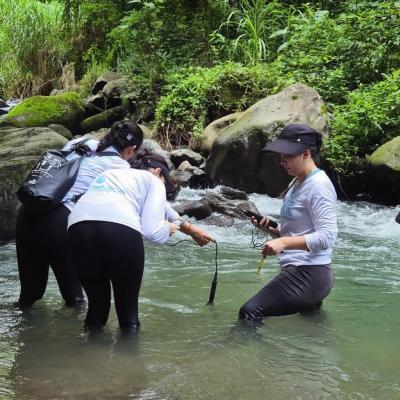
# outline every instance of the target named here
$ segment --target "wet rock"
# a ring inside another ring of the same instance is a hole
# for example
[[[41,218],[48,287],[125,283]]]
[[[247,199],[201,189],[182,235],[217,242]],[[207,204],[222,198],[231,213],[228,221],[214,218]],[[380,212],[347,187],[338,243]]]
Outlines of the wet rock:
[[[396,222],[400,224],[400,212],[399,212],[396,217],[395,220]]]
[[[92,105],[98,110],[101,112],[102,111],[105,109],[106,101],[105,97],[100,93],[100,92],[92,96],[87,99],[87,104],[88,106],[92,106]]]
[[[96,94],[101,90],[103,89],[106,84],[112,81],[117,80],[122,78],[123,77],[119,74],[111,71],[108,71],[101,75],[96,81],[92,88],[92,94]]]
[[[204,224],[209,225],[213,225],[223,227],[228,227],[233,226],[235,221],[234,218],[226,215],[220,215],[214,214],[201,221]]]
[[[196,218],[198,220],[202,220],[208,217],[210,217],[213,211],[207,201],[201,200],[196,200],[194,201],[186,201],[177,205],[174,205],[174,209],[181,215],[185,215]]]
[[[109,82],[103,87],[102,91],[103,95],[107,98],[107,105],[110,106],[120,105],[122,103],[121,98],[121,94],[125,83],[125,79],[121,78],[121,79],[114,80]]]
[[[189,187],[194,189],[205,188],[209,186],[209,182],[205,173],[205,171],[198,168],[194,166],[190,166],[184,170],[180,170],[180,169],[172,171],[171,176],[172,181],[181,187]]]
[[[220,189],[221,194],[227,198],[234,200],[247,200],[249,199],[247,194],[244,192],[239,190],[224,186],[223,185]]]
[[[176,149],[178,150],[173,150],[171,153],[171,160],[177,168],[183,161],[187,161],[193,166],[199,167],[204,161],[204,157],[200,154],[193,151],[189,149]]]
[[[0,98],[0,108],[7,108],[8,106],[8,105],[5,101]]]
[[[210,218],[211,223],[223,226],[229,226],[232,224],[231,219],[236,218],[247,219],[244,213],[244,210],[259,214],[259,212],[255,204],[250,201],[242,200],[233,200],[226,197],[221,194],[213,192],[207,192],[201,200],[191,201],[184,201],[173,207],[181,215],[186,215],[200,219]],[[217,213],[221,215],[214,216],[213,213]]]
[[[80,132],[85,133],[98,130],[104,127],[111,127],[112,124],[117,121],[122,120],[125,114],[125,110],[122,106],[118,106],[95,115],[85,119],[80,124],[79,128]]]
[[[173,170],[174,166],[170,159],[170,153],[163,149],[161,147],[155,140],[151,139],[144,139],[142,144],[141,149],[147,149],[148,151],[153,152],[163,157],[167,163],[170,170]]]
[[[72,140],[73,138],[71,131],[64,126],[59,124],[51,124],[47,127],[58,133],[62,136],[69,140]]]
[[[243,211],[250,211],[259,214],[259,212],[255,204],[250,201],[242,200],[232,200],[227,198],[220,194],[213,192],[207,192],[203,200],[207,201],[213,211],[223,214],[228,215],[235,218],[248,218],[244,215]]]
[[[144,139],[152,139],[154,135],[154,134],[153,130],[152,130],[146,126],[142,124],[138,124],[139,126],[142,130],[144,137]]]
[[[339,179],[334,175],[336,189],[340,198],[351,200],[357,200],[368,201],[393,206],[400,204],[400,173],[387,166],[386,164],[379,164],[373,165],[368,160],[362,159],[355,159],[349,166],[349,172],[341,175]]]
[[[185,171],[189,168],[192,167],[190,163],[187,161],[183,161],[179,166],[177,169],[179,170],[177,171]]]

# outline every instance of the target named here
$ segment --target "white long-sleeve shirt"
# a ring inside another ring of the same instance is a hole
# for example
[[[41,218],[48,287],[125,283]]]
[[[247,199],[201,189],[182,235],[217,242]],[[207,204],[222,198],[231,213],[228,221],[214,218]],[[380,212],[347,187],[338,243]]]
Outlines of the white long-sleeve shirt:
[[[321,265],[330,264],[332,251],[338,233],[336,209],[337,198],[335,190],[329,178],[323,170],[314,170],[297,189],[295,185],[289,190],[284,199],[281,211],[281,222],[280,233],[282,237],[304,236],[309,251],[299,250],[286,250],[278,256],[279,260],[281,266],[292,265]]]
[[[76,180],[70,190],[66,194],[63,199],[62,202],[66,207],[72,210],[75,204],[72,200],[76,195],[80,195],[86,191],[94,179],[103,172],[109,169],[126,168],[130,168],[129,162],[121,158],[118,152],[114,147],[110,146],[103,150],[106,152],[111,152],[115,153],[115,156],[99,156],[93,155],[89,157],[85,157],[82,159]],[[94,139],[91,139],[84,143],[94,152],[96,151],[99,141]],[[80,137],[79,139],[75,139],[69,142],[64,146],[63,150],[70,150],[72,146],[85,139]],[[72,159],[79,156],[73,153],[67,158]]]
[[[169,236],[169,225],[165,219],[166,215],[171,212],[171,218],[174,213],[168,210],[169,206],[166,199],[165,187],[161,180],[149,172],[144,170],[129,169],[108,170],[96,178],[87,191],[80,199],[69,216],[68,227],[82,221],[105,221],[117,223],[127,226],[140,232],[144,238],[157,243],[163,243],[167,241]]]

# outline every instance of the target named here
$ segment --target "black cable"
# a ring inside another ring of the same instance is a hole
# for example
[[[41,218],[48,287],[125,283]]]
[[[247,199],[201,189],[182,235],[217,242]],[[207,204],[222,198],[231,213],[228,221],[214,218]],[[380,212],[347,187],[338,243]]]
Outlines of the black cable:
[[[218,257],[218,245],[216,241],[214,241],[215,245],[215,270],[214,277],[212,281],[209,298],[207,305],[213,305],[217,285],[218,265],[218,261],[217,263]]]
[[[217,241],[214,240],[215,246],[215,271],[213,279],[211,285],[209,299],[207,303],[207,305],[213,305],[216,291],[217,284],[218,270],[218,246]],[[173,247],[183,242],[186,242],[193,243],[193,241],[188,239],[184,239],[172,244],[167,244],[168,246]]]

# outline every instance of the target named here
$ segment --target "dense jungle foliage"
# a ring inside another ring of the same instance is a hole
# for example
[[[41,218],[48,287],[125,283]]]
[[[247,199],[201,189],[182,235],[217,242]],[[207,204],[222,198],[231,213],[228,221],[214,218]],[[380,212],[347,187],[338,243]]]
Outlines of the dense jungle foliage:
[[[85,97],[98,74],[110,69],[120,72],[128,78],[124,95],[125,104],[137,117],[156,127],[158,137],[176,144],[189,143],[212,120],[235,111],[244,109],[258,100],[294,82],[303,82],[315,88],[324,99],[332,116],[330,135],[325,147],[325,156],[338,170],[344,170],[353,158],[367,156],[379,145],[400,133],[400,1],[322,0],[316,1],[282,0],[0,0],[0,97],[25,97],[35,94],[48,94],[53,87],[77,90]]]

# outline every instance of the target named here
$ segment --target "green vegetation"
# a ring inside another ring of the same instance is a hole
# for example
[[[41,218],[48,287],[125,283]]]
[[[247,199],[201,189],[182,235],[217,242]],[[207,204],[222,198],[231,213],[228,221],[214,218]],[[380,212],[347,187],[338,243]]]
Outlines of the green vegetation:
[[[400,2],[396,0],[308,0],[47,0],[0,0],[0,96],[30,96],[34,94],[48,94],[52,88],[68,88],[79,80],[82,96],[87,96],[96,77],[108,69],[120,72],[128,78],[123,97],[125,106],[134,116],[154,125],[159,139],[169,145],[190,144],[209,122],[229,113],[244,109],[258,100],[294,82],[302,82],[315,88],[327,103],[327,112],[332,113],[331,136],[325,145],[326,158],[338,169],[344,171],[352,159],[365,156],[399,132],[398,79],[400,66]]]
[[[283,85],[276,71],[267,65],[259,65],[251,67],[245,67],[231,62],[211,68],[196,68],[180,69],[177,73],[169,75],[169,80],[166,85],[166,94],[160,98],[157,108],[155,121],[159,139],[167,145],[178,145],[190,141],[201,134],[205,126],[222,115],[245,109],[257,101],[271,94]]]
[[[362,157],[372,152],[383,143],[400,134],[400,69],[395,71],[390,75],[385,76],[383,80],[373,85],[365,85],[350,93],[346,104],[337,106],[334,109],[331,131],[331,139],[327,142],[325,151],[328,160],[339,170],[343,170],[346,165],[355,157]]]

